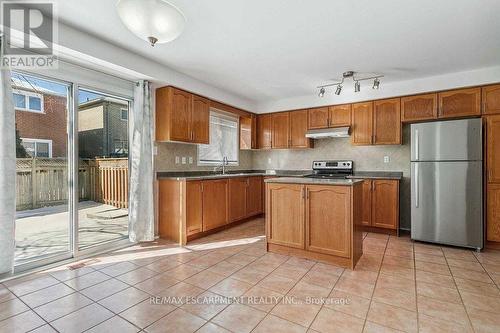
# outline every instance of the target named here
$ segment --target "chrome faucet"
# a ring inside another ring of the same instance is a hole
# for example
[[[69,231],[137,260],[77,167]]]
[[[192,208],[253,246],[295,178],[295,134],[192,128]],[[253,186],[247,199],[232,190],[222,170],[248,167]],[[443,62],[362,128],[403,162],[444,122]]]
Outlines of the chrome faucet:
[[[216,172],[220,169],[223,175],[224,174],[226,173],[226,166],[230,165],[229,164],[229,162],[227,156],[224,156],[220,166],[216,167],[215,170]]]

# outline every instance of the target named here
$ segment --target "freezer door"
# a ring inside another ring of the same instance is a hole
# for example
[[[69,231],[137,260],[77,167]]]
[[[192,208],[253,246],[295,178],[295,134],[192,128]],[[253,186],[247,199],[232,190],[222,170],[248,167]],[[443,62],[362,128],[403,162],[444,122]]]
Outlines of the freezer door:
[[[411,162],[411,239],[474,248],[483,248],[482,175],[482,162]]]
[[[437,161],[478,160],[482,160],[482,125],[480,117],[475,119],[470,119],[414,124],[411,125],[411,161]]]

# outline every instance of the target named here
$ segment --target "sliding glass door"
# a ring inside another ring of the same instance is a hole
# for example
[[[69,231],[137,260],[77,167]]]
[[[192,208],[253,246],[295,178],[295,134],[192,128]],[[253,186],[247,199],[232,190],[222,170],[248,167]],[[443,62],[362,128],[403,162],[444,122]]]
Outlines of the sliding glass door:
[[[13,99],[16,118],[16,222],[15,237],[16,241],[15,264],[18,271],[111,248],[128,242],[129,126],[129,115],[130,99],[92,89],[81,88],[77,82],[67,82],[23,72],[12,72]]]

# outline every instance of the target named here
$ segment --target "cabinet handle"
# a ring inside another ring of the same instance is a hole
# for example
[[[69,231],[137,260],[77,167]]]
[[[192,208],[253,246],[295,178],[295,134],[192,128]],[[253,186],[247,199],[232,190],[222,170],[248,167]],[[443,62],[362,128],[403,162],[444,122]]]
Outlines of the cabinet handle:
[[[201,184],[201,191],[203,194],[204,191],[204,187],[202,182]]]
[[[306,199],[309,199],[309,191],[306,187]]]
[[[305,189],[306,188],[302,187],[301,192],[302,199],[305,199]]]

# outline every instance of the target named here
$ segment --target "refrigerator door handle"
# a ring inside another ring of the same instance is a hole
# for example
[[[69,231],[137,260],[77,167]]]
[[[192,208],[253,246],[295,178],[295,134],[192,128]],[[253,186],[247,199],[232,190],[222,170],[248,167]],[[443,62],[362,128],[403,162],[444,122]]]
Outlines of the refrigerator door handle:
[[[419,132],[417,128],[415,131],[415,160],[419,160]]]
[[[419,206],[419,164],[417,163],[415,163],[415,207],[418,208]]]

